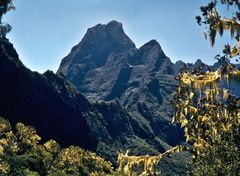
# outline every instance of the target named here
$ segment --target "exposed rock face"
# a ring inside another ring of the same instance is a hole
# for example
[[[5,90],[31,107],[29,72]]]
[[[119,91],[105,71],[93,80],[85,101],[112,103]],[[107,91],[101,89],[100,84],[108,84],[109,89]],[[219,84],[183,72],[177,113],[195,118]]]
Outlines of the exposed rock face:
[[[83,95],[78,92],[72,84],[66,81],[64,77],[60,75],[56,75],[50,71],[41,74],[33,72],[25,67],[19,59],[17,54],[11,43],[10,44],[7,39],[0,42],[0,80],[1,84],[0,95],[0,115],[8,119],[14,124],[18,122],[22,122],[26,124],[34,126],[43,138],[43,140],[54,139],[59,142],[62,146],[74,145],[78,145],[86,149],[95,151],[116,164],[117,151],[121,150],[132,149],[132,152],[139,155],[148,153],[153,155],[170,147],[168,143],[157,137],[148,122],[140,116],[132,115],[119,103],[119,99],[106,102],[102,101],[93,104],[88,101]]]
[[[1,41],[0,56],[0,80],[1,84],[0,99],[0,115],[8,118],[11,122],[15,123],[20,121],[34,126],[45,139],[54,138],[64,145],[68,145],[72,143],[78,144],[85,148],[90,148],[96,146],[96,138],[92,136],[87,119],[83,116],[83,112],[88,111],[91,106],[87,100],[79,93],[75,91],[73,86],[51,72],[49,71],[41,75],[35,72],[32,72],[25,67],[18,58],[18,56],[12,45],[7,40]],[[84,145],[82,142],[83,140],[87,142]],[[99,117],[96,115],[96,122]]]
[[[75,85],[78,90],[92,100],[102,100],[109,101],[117,99],[120,103],[137,123],[140,124],[140,128],[145,129],[141,132],[140,137],[147,140],[155,136],[159,142],[169,145],[176,145],[181,139],[179,131],[171,122],[172,113],[170,101],[170,98],[177,85],[174,79],[174,66],[169,59],[164,53],[159,43],[155,40],[150,41],[138,49],[123,31],[122,26],[119,22],[113,21],[105,25],[100,25],[90,28],[80,43],[73,47],[72,51],[63,60],[57,72],[58,74],[62,73],[71,82]],[[161,147],[156,150],[160,151],[164,150],[164,147]]]
[[[199,59],[194,63],[186,63],[180,60],[175,63],[173,67],[175,74],[178,74],[181,69],[187,69],[192,72],[193,70],[194,72],[194,69],[202,70],[203,71],[208,71],[206,70],[210,69],[214,70],[220,66],[221,65],[215,66],[210,66],[204,63]]]
[[[117,101],[112,101],[107,103],[103,102],[92,104],[67,81],[61,76],[56,75],[50,71],[48,71],[43,74],[31,71],[25,67],[19,59],[13,45],[6,40],[0,42],[0,80],[1,84],[0,97],[0,116],[3,116],[9,119],[12,123],[23,122],[36,128],[41,136],[45,139],[55,139],[64,146],[75,144],[87,149],[96,150],[100,141],[109,145],[114,142],[118,142],[122,149],[124,144],[121,140],[125,136],[131,137],[137,136],[143,133],[148,133],[141,128],[140,129],[139,125]]]
[[[175,68],[168,57],[163,52],[160,45],[156,40],[152,40],[141,47],[137,49],[134,44],[123,31],[121,23],[113,21],[106,25],[98,25],[90,29],[80,43],[73,48],[69,55],[63,59],[57,75],[49,71],[42,74],[30,71],[21,63],[15,50],[12,45],[6,40],[1,41],[0,56],[0,80],[1,84],[0,95],[0,116],[6,117],[13,123],[21,121],[36,128],[40,135],[47,139],[53,138],[64,146],[75,144],[90,150],[96,151],[102,156],[112,161],[116,161],[116,154],[121,149],[123,150],[130,149],[133,154],[147,154],[154,155],[176,145],[181,141],[182,135],[177,127],[171,123],[172,112],[170,100],[172,92],[175,90],[177,84],[173,78]],[[173,169],[175,161],[171,160],[167,160],[168,165],[167,170],[171,170],[171,173],[178,173],[179,169]],[[180,164],[181,169],[184,173],[185,167]],[[66,77],[70,82],[66,81]]]
[[[77,86],[77,88],[83,92],[85,91],[85,87],[79,85],[84,85],[90,81],[82,79],[90,74],[91,75],[96,74],[91,71],[97,68],[101,67],[107,64],[107,62],[109,66],[109,60],[115,63],[117,61],[113,59],[118,59],[117,55],[123,52],[127,51],[136,49],[134,44],[124,33],[122,26],[122,24],[115,21],[113,21],[106,25],[99,24],[92,28],[88,29],[87,33],[79,44],[73,47],[69,55],[62,60],[61,67],[57,73],[61,72],[65,75],[68,75],[68,79]],[[127,57],[123,55],[122,57]],[[99,80],[101,82],[103,81]]]

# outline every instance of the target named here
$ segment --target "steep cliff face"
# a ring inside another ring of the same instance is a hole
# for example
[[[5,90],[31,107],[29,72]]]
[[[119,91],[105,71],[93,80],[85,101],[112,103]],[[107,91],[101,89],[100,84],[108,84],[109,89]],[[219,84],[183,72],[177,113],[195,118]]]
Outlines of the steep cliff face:
[[[13,124],[20,121],[35,127],[44,140],[52,138],[56,140],[63,146],[75,144],[90,150],[96,151],[102,156],[116,163],[116,158],[118,150],[125,150],[130,149],[132,153],[139,155],[146,154],[154,155],[166,150],[177,144],[181,141],[182,135],[179,129],[171,123],[172,112],[170,100],[172,92],[175,90],[177,84],[174,79],[174,66],[169,59],[164,53],[160,45],[156,40],[152,40],[141,47],[137,49],[134,44],[124,32],[121,23],[113,21],[106,25],[98,25],[90,29],[80,43],[73,48],[69,55],[64,58],[56,75],[50,71],[41,74],[33,72],[25,67],[19,59],[17,54],[11,43],[6,39],[1,41],[0,56],[0,80],[1,84],[0,93],[0,116],[7,117]],[[179,170],[175,171],[174,166],[175,161],[171,159],[164,163],[169,163],[167,169],[176,174]],[[185,166],[181,165],[177,166],[185,171]]]
[[[106,25],[99,24],[92,28],[89,28],[86,34],[80,43],[73,47],[69,55],[64,58],[61,63],[58,73],[62,72],[77,88],[83,92],[87,91],[85,86],[82,85],[91,84],[91,80],[83,79],[91,76],[87,75],[94,75],[95,72],[99,73],[97,69],[102,67],[106,65],[111,66],[111,59],[118,59],[115,57],[123,52],[129,51],[130,53],[136,49],[134,44],[125,34],[122,27],[121,23],[113,21]],[[103,79],[98,81],[103,82]],[[121,57],[126,57],[125,55]]]
[[[100,24],[88,30],[80,43],[74,47],[70,53],[62,61],[57,73],[62,73],[71,82],[75,85],[78,90],[91,100],[100,100],[109,101],[117,99],[120,103],[131,116],[147,133],[141,133],[141,138],[148,139],[154,136],[168,145],[175,145],[180,142],[181,136],[178,128],[171,123],[172,111],[170,101],[171,96],[177,85],[174,79],[174,66],[163,51],[159,43],[155,40],[150,41],[138,49],[124,32],[121,23],[113,21],[105,25]]]
[[[107,131],[100,125],[98,127],[94,127],[91,123],[91,117],[95,122],[96,124],[101,124],[102,117],[97,113],[85,97],[75,90],[73,86],[62,78],[49,71],[46,72],[42,75],[36,72],[32,72],[23,65],[19,59],[17,54],[11,43],[6,40],[1,41],[0,56],[0,80],[1,84],[0,93],[0,115],[8,118],[11,122],[15,123],[20,121],[35,127],[41,136],[45,139],[53,138],[60,142],[64,146],[72,144],[80,145],[82,147],[93,150],[96,149],[98,138],[97,134],[101,131],[103,136],[107,136]],[[88,112],[92,112],[91,116],[87,116]]]
[[[19,122],[34,126],[43,138],[43,140],[54,139],[59,142],[62,146],[66,146],[75,144],[87,149],[97,152],[106,158],[116,163],[117,152],[120,150],[132,149],[132,152],[136,154],[156,154],[171,147],[167,142],[155,135],[148,121],[139,116],[133,115],[124,107],[119,100],[102,101],[91,103],[81,94],[75,88],[72,84],[65,80],[64,76],[60,75],[56,75],[52,72],[48,71],[43,74],[33,72],[25,67],[19,59],[17,54],[11,43],[6,39],[1,41],[0,46],[0,80],[1,84],[0,93],[0,115],[10,120],[13,124]]]
[[[135,136],[134,130],[139,127],[138,126],[128,113],[118,102],[114,101],[106,103],[99,103],[91,104],[83,95],[78,92],[72,84],[65,80],[64,76],[58,76],[49,70],[43,74],[33,72],[25,67],[19,59],[17,54],[11,43],[10,44],[7,39],[0,42],[0,80],[1,84],[0,95],[0,116],[3,116],[9,119],[12,123],[23,122],[36,128],[39,133],[44,139],[48,139],[52,138],[56,140],[64,146],[75,144],[87,149],[93,150],[97,150],[99,142],[100,141],[109,145],[115,142],[119,142],[119,146],[123,146],[122,141],[119,141],[120,137]],[[142,133],[143,129],[137,129]],[[116,155],[118,149],[114,151]],[[110,159],[115,160],[115,158]]]

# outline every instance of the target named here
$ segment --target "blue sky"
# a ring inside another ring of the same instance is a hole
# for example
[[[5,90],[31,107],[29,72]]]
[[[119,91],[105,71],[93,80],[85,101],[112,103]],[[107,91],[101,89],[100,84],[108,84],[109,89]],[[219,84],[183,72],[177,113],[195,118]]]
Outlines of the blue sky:
[[[212,64],[214,61],[214,56],[221,52],[224,43],[228,38],[218,39],[214,48],[211,48],[208,41],[204,39],[203,32],[205,30],[197,25],[195,18],[200,13],[199,9],[200,5],[204,5],[210,1],[204,0],[106,0],[16,0],[16,10],[11,12],[2,19],[12,25],[13,29],[8,35],[8,37],[18,51],[20,58],[26,66],[35,71],[43,72],[48,69],[56,71],[60,63],[62,58],[68,54],[73,46],[79,43],[88,28],[100,23],[107,23],[112,20],[116,20],[122,23],[126,33],[138,47],[152,39],[156,39],[162,47],[166,55],[174,62],[181,60],[188,62],[193,62],[198,59],[202,59],[205,63]]]

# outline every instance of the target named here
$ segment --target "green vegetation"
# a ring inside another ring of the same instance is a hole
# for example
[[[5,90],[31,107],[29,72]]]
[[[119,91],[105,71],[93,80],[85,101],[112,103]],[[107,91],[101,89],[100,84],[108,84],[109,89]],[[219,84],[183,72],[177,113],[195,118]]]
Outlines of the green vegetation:
[[[0,3],[0,10],[1,8],[0,13],[0,17],[2,17],[2,15],[15,8],[13,2],[13,0],[1,0]]]
[[[202,13],[202,15],[196,17],[197,21],[199,25],[204,25],[206,28],[205,35],[206,39],[209,38],[211,46],[213,46],[215,42],[216,34],[223,35],[225,31],[229,31],[232,39],[233,39],[237,42],[232,46],[228,43],[226,44],[224,49],[223,51],[225,59],[227,59],[235,57],[239,55],[240,49],[239,45],[237,43],[240,39],[240,22],[239,24],[240,18],[240,2],[237,0],[213,0],[213,1],[206,5],[207,6],[202,6],[200,9]],[[226,8],[227,8],[228,12],[224,13],[223,14],[223,9],[221,9],[222,6]]]
[[[16,133],[14,134],[11,128],[10,122],[0,117],[0,172],[2,176],[6,175],[31,176],[47,175],[50,176],[68,176],[90,175],[94,176],[107,175],[112,175],[113,173],[111,163],[106,161],[98,156],[94,153],[84,150],[76,146],[71,146],[67,148],[61,149],[60,145],[56,142],[54,140],[50,140],[43,144],[40,144],[41,137],[37,135],[36,130],[32,127],[19,123],[16,126]]]
[[[222,75],[222,70],[219,69],[214,72],[210,72],[197,76],[185,71],[180,74],[179,82],[180,84],[177,94],[175,95],[176,107],[176,114],[173,120],[175,122],[179,122],[184,129],[187,142],[193,146],[188,149],[192,154],[194,163],[192,175],[199,175],[205,174],[214,175],[238,175],[240,170],[240,149],[240,145],[239,141],[240,137],[240,100],[233,96],[228,91],[217,86]],[[240,72],[232,68],[231,73],[230,70],[226,76],[240,76]]]
[[[147,155],[143,156],[128,156],[128,154],[118,154],[119,169],[114,172],[111,163],[106,161],[94,153],[82,149],[76,146],[70,146],[70,147],[61,149],[60,145],[55,140],[50,140],[42,144],[41,143],[41,137],[37,135],[36,131],[33,127],[25,125],[21,123],[17,123],[15,129],[13,130],[8,120],[0,117],[0,172],[2,176],[14,175],[29,176],[41,176],[45,175],[52,176],[88,176],[127,175],[138,175],[139,172],[143,175],[155,175],[160,173],[154,168],[164,157],[176,152],[182,151],[182,147],[177,146],[157,156],[151,156]],[[143,171],[139,170],[143,169]]]
[[[178,153],[182,151],[182,147],[178,146],[176,146],[169,150],[157,156],[151,156],[147,155],[143,156],[129,156],[128,153],[129,152],[128,150],[125,154],[119,153],[118,157],[118,161],[119,165],[118,171],[121,175],[125,175],[130,176],[134,173],[133,170],[134,166],[139,168],[143,167],[143,172],[139,172],[141,173],[141,176],[158,175],[161,173],[157,172],[155,168],[158,163],[165,157],[173,153]]]
[[[240,174],[240,98],[233,93],[230,89],[225,89],[218,83],[223,82],[231,83],[232,80],[239,82],[240,75],[240,71],[230,63],[230,59],[239,55],[239,45],[235,44],[231,46],[227,43],[223,51],[223,56],[218,55],[216,58],[222,63],[222,67],[214,71],[210,70],[206,72],[200,69],[192,72],[187,69],[182,70],[178,77],[179,83],[179,87],[174,99],[176,104],[175,109],[176,114],[173,119],[174,122],[180,123],[185,132],[186,140],[191,146],[188,150],[192,153],[193,161],[192,170],[190,175],[225,175],[234,176]],[[215,0],[210,3],[206,6],[201,7],[202,17],[198,16],[196,18],[199,24],[204,24],[207,30],[205,35],[209,36],[211,45],[214,45],[216,35],[218,32],[221,36],[224,31],[229,31],[233,39],[234,36],[237,43],[240,38],[240,12],[239,14],[240,5],[237,0],[223,0],[219,1]],[[219,14],[218,9],[221,5],[226,5],[230,8],[232,17],[223,17]]]
[[[9,11],[15,8],[13,2],[13,0],[0,0],[0,38],[4,38],[9,31],[10,33],[11,27],[9,24],[3,24],[2,21],[2,16],[8,12]]]

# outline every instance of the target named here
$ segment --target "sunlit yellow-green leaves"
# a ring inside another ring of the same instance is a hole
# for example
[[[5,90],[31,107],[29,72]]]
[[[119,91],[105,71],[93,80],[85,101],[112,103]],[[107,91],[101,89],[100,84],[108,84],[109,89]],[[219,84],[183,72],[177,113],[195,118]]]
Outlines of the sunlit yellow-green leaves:
[[[231,94],[227,89],[222,89],[217,85],[221,79],[225,79],[225,75],[239,77],[239,70],[228,65],[227,69],[222,68],[212,72],[208,71],[208,72],[196,75],[187,71],[180,74],[179,79],[180,84],[177,93],[174,98],[176,103],[175,110],[175,115],[173,118],[173,122],[178,122],[184,130],[186,139],[186,141],[194,146],[189,150],[193,154],[194,164],[193,175],[200,175],[203,173],[197,172],[202,168],[202,164],[206,165],[209,170],[205,173],[211,173],[212,175],[216,175],[224,173],[226,168],[228,173],[235,174],[240,170],[240,159],[236,156],[240,156],[240,148],[239,144],[240,136],[240,99]]]
[[[147,155],[143,156],[129,156],[128,153],[130,151],[127,151],[124,155],[123,153],[119,153],[118,158],[118,162],[119,166],[118,169],[118,173],[123,176],[131,176],[133,173],[133,168],[134,166],[139,168],[139,169],[143,168],[143,171],[140,173],[141,175],[142,176],[159,175],[159,174],[155,169],[155,165],[157,165],[160,161],[163,158],[173,153],[178,153],[182,151],[183,151],[183,147],[179,146],[176,146],[157,156],[151,156]]]
[[[239,13],[240,5],[238,0],[213,0],[215,1],[210,1],[206,6],[202,6],[200,7],[201,11],[201,16],[197,16],[196,18],[199,25],[204,25],[206,29],[204,33],[206,40],[208,37],[210,41],[210,45],[213,47],[215,43],[215,40],[218,33],[222,37],[223,33],[227,31],[235,42],[236,43],[231,45],[233,46],[230,46],[230,42],[226,44],[224,50],[223,48],[223,53],[228,57],[233,58],[237,56],[239,56],[240,50],[239,43],[238,45],[240,38],[240,18]],[[222,9],[219,4],[223,4]],[[227,11],[229,12],[223,12],[225,11],[223,10]]]
[[[67,148],[61,149],[60,145],[56,141],[52,140],[47,141],[42,146],[40,143],[41,138],[37,135],[36,130],[32,127],[19,123],[16,126],[16,135],[11,131],[11,127],[8,121],[0,117],[0,175],[6,176],[11,175],[38,176],[42,175],[55,176],[80,176],[96,175],[100,176],[105,175],[113,175],[113,172],[111,163],[106,161],[94,153],[84,150],[79,147],[75,146],[71,146]]]

